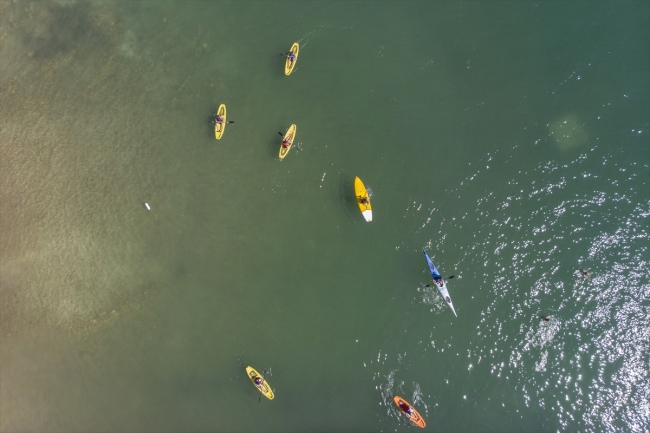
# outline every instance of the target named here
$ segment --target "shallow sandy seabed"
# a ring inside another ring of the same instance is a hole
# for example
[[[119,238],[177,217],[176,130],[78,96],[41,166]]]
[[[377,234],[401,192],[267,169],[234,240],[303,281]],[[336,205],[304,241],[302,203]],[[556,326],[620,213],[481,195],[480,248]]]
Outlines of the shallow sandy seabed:
[[[549,133],[555,138],[557,146],[560,150],[565,151],[579,147],[587,142],[588,136],[578,118],[575,114],[570,114],[554,122],[549,125]]]
[[[144,161],[156,157],[156,150],[139,144],[156,134],[151,127],[133,120],[149,110],[142,84],[148,65],[133,58],[135,41],[111,12],[98,3],[56,2],[0,2],[0,66],[0,170],[2,174],[0,193],[0,308],[3,312],[0,324],[4,332],[19,332],[22,328],[42,324],[73,330],[86,329],[155,292],[167,276],[156,260],[160,250],[150,239],[156,235],[144,219],[155,220],[156,216],[143,210],[143,191],[150,192],[161,188],[165,182],[147,171]],[[129,40],[130,58],[123,51],[125,34]]]

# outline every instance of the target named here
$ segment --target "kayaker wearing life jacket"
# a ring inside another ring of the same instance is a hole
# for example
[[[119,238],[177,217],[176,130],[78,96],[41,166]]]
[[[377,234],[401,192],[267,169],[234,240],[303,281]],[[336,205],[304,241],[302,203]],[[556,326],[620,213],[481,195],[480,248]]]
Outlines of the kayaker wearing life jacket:
[[[398,404],[401,410],[408,415],[412,415],[411,414],[413,410],[412,407],[402,400],[400,400]]]
[[[223,116],[219,115],[216,115],[215,118],[215,123],[218,124],[223,124],[224,122]]]
[[[290,62],[294,62],[296,58],[295,53],[291,51],[287,53],[286,52],[287,57]]]
[[[261,388],[263,384],[263,379],[259,376],[254,379],[254,381],[255,385],[260,388]]]
[[[368,199],[365,197],[361,197],[360,201],[362,205],[363,204],[368,204]]]
[[[287,139],[283,139],[282,144],[283,148],[284,146],[285,148],[290,146],[291,144],[291,142]]]

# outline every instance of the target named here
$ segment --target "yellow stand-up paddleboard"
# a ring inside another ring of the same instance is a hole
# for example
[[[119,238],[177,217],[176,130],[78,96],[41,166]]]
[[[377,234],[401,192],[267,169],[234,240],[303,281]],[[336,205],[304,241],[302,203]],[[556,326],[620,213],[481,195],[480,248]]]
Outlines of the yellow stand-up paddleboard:
[[[292,124],[286,132],[283,138],[283,143],[286,139],[289,143],[287,147],[281,144],[279,154],[279,158],[282,159],[284,158],[291,148],[295,138],[296,130],[296,125]]]
[[[226,124],[226,106],[225,104],[221,104],[218,109],[217,108],[216,115],[217,115],[222,116],[222,123],[217,123],[216,120],[216,116],[215,117],[215,138],[219,140],[222,136],[224,132]]]
[[[288,55],[285,64],[285,75],[288,75],[287,76],[291,74],[297,62],[299,51],[299,45],[296,41],[291,47],[290,52],[294,54],[295,58],[292,62],[289,58]]]
[[[271,400],[273,400],[274,396],[273,392],[271,388],[264,378],[251,366],[247,366],[246,371],[248,376],[259,391],[266,397]],[[261,383],[257,384],[255,380],[257,378],[261,378]]]
[[[367,222],[372,221],[372,209],[369,195],[363,183],[359,178],[360,177],[355,177],[354,188],[355,186],[355,193],[358,205],[362,214]]]

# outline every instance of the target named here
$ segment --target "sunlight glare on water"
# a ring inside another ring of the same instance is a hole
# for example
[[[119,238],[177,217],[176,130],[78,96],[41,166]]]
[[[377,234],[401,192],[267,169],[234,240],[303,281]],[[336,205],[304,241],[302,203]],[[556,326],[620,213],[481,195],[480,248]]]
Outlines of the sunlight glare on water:
[[[0,3],[0,410],[0,431],[402,431],[414,427],[392,401],[396,394],[412,403],[432,431],[646,431],[650,422],[650,261],[648,223],[650,215],[649,2],[377,2],[355,1],[202,2],[196,1],[106,2],[24,0]],[[425,249],[445,278],[457,318],[433,284],[421,249]],[[372,199],[373,221],[368,224],[359,212],[353,186],[355,175],[362,179]],[[274,401],[264,399],[245,374],[248,364],[262,372],[275,393]],[[228,127],[218,142],[209,120],[221,102],[228,105]],[[281,132],[296,123],[296,143],[285,159],[278,159]],[[299,61],[290,77],[283,73],[284,53],[295,40],[301,44]]]

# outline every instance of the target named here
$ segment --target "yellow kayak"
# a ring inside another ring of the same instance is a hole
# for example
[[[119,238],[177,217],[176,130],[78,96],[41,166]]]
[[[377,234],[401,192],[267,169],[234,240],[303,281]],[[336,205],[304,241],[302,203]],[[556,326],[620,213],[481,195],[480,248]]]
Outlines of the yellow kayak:
[[[221,138],[224,132],[226,124],[226,108],[225,104],[221,104],[217,110],[216,115],[221,115],[223,119],[222,123],[217,123],[216,120],[216,116],[215,117],[215,137],[217,140]]]
[[[247,366],[246,371],[248,376],[259,391],[266,397],[271,400],[273,400],[274,396],[273,392],[271,388],[264,378],[251,366]],[[260,385],[256,384],[255,379],[259,377],[262,381]]]
[[[372,209],[369,195],[363,183],[359,178],[360,177],[355,177],[355,181],[354,183],[356,199],[361,212],[367,222],[372,221]]]
[[[286,132],[283,138],[283,142],[288,139],[290,145],[286,146],[281,144],[279,154],[279,158],[282,159],[284,158],[291,148],[293,144],[296,132],[296,125],[292,124]]]
[[[293,61],[289,60],[289,59],[288,55],[285,64],[285,75],[288,75],[287,76],[291,74],[297,62],[299,51],[299,45],[296,41],[291,47],[290,52],[292,52],[295,56],[295,60]]]

